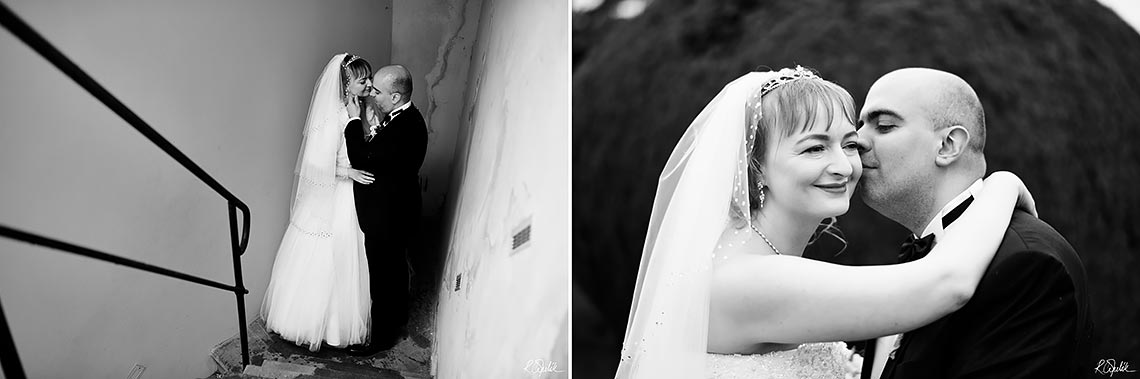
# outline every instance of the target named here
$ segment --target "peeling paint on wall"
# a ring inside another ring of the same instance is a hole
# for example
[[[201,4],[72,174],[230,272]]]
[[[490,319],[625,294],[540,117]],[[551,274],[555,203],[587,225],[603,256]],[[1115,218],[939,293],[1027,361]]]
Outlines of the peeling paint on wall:
[[[413,73],[413,101],[423,111],[429,132],[428,148],[421,174],[430,184],[423,187],[423,206],[425,218],[437,219],[448,194],[452,166],[456,160],[455,148],[462,119],[472,47],[478,32],[478,22],[483,0],[423,0],[394,2],[392,62],[406,65]],[[443,246],[431,246],[438,251]],[[436,225],[428,225],[434,232]]]
[[[466,12],[469,0],[464,0],[458,5],[448,4],[450,25],[456,25],[449,29],[444,38],[445,42],[440,46],[435,67],[427,74],[426,79],[428,83],[428,96],[427,115],[435,115],[434,111],[438,106],[438,101],[435,94],[436,89],[446,77],[448,73],[448,64],[451,51],[464,37],[460,34],[467,22]],[[463,59],[465,64],[470,55],[460,55],[458,59]],[[433,134],[434,130],[429,121],[428,126],[429,135]]]
[[[569,179],[568,164],[569,43],[568,4],[558,1],[492,0],[483,2],[465,95],[466,102],[456,144],[448,201],[444,208],[448,256],[444,265],[445,279],[462,275],[462,291],[440,291],[433,359],[437,364],[433,373],[439,378],[502,378],[566,377],[568,346]],[[523,253],[512,254],[513,233],[525,223],[531,226],[530,244]],[[526,370],[541,362],[541,367],[561,366],[561,372],[534,375]]]

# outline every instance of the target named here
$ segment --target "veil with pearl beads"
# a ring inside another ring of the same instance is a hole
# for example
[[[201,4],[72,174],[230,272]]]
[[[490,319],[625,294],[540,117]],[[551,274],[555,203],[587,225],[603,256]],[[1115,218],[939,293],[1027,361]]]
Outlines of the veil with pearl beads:
[[[717,240],[729,222],[751,223],[748,190],[748,163],[758,122],[761,116],[759,99],[762,85],[784,73],[782,72],[749,72],[726,85],[692,122],[675,147],[660,177],[649,224],[616,378],[693,378],[706,376],[705,366],[707,349],[712,256]]]

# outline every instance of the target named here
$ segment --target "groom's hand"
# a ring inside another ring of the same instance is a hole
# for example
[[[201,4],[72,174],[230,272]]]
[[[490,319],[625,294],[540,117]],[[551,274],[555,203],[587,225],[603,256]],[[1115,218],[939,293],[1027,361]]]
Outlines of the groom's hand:
[[[365,171],[353,169],[349,168],[348,171],[348,176],[354,181],[358,183],[366,185],[370,184],[374,182],[374,178],[372,174]]]

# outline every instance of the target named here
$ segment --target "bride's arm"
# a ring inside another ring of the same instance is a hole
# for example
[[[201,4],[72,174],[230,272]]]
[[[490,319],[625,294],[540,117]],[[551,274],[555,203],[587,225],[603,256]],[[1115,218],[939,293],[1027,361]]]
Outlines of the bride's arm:
[[[972,296],[974,290],[1001,243],[1020,192],[1025,188],[1015,175],[998,172],[986,179],[983,190],[967,210],[946,232],[926,258],[905,264],[877,266],[847,266],[788,256],[764,256],[735,258],[718,266],[712,284],[709,342],[710,351],[717,352],[729,346],[760,343],[794,343],[867,339],[912,330],[938,319],[962,307]],[[1032,200],[1026,192],[1021,201],[1032,210]]]

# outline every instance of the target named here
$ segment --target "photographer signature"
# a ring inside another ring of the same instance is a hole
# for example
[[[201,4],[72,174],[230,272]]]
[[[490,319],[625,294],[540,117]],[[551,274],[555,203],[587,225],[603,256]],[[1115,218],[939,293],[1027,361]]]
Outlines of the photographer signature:
[[[551,361],[548,362],[542,359],[532,359],[534,360],[529,360],[523,370],[533,375],[544,373],[558,373],[565,372],[557,370],[557,362]]]
[[[1116,373],[1129,373],[1136,372],[1133,370],[1129,370],[1129,363],[1126,361],[1122,361],[1118,362],[1114,359],[1101,359],[1093,371],[1099,374],[1107,374],[1110,378]]]

